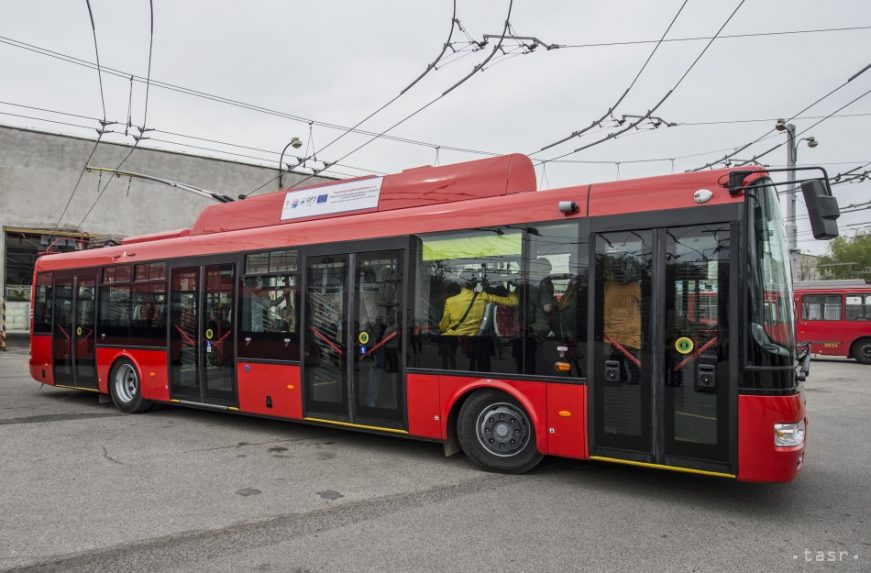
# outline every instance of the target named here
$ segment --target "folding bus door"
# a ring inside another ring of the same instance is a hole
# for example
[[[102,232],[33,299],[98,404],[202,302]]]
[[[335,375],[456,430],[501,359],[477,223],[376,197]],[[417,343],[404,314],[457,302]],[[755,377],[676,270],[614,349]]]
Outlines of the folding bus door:
[[[402,347],[404,334],[403,287],[405,251],[400,249],[355,252],[324,252],[311,254],[306,258],[305,275],[306,279],[304,325],[303,370],[305,418],[321,421],[333,421],[359,426],[399,429],[405,426],[404,363]]]
[[[236,267],[235,262],[222,262],[214,264],[179,266],[171,269],[170,290],[171,309],[170,314],[170,379],[171,397],[176,400],[235,407],[237,402],[235,375]]]
[[[76,276],[57,276],[55,280],[53,316],[52,346],[55,383],[58,385],[97,389],[95,353],[95,296],[96,276],[92,273]]]
[[[73,329],[74,276],[56,276],[54,287],[54,298],[52,322],[52,347],[54,380],[57,385],[74,386]]]
[[[604,232],[595,236],[594,331],[594,371],[590,382],[592,451],[594,456],[721,472],[733,471],[731,454],[734,444],[735,391],[731,389],[730,335],[729,322],[738,306],[732,293],[736,262],[731,247],[732,226],[728,223]]]
[[[75,376],[75,383],[76,387],[92,388],[96,389],[98,385],[96,366],[95,333],[96,287],[96,275],[90,273],[89,275],[77,276],[75,282],[74,312],[72,330],[72,337],[74,346]]]

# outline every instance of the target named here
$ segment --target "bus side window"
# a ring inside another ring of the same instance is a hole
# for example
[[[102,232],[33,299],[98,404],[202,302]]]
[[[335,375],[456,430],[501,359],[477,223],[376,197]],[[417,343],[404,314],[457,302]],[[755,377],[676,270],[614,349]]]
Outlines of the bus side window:
[[[836,321],[841,319],[841,295],[805,295],[802,299],[802,319],[813,321]]]
[[[299,338],[298,329],[300,296],[297,277],[297,250],[250,254],[246,256],[246,276],[241,279],[241,323],[238,353],[242,358],[290,361],[299,360]]]
[[[53,300],[52,273],[42,273],[37,276],[35,303],[33,311],[34,317],[33,333],[50,333],[52,329],[52,304]]]
[[[586,376],[585,348],[587,339],[587,321],[588,243],[580,238],[580,226],[575,222],[548,225],[535,225],[535,233],[527,234],[528,254],[526,300],[527,325],[524,336],[525,360],[525,373],[533,375],[571,377]]]
[[[416,268],[414,317],[410,340],[408,366],[455,371],[521,373],[523,366],[521,284],[522,230],[509,228],[494,228],[434,234],[419,237],[419,252]]]
[[[847,320],[871,320],[871,295],[848,295],[846,298],[845,315]]]

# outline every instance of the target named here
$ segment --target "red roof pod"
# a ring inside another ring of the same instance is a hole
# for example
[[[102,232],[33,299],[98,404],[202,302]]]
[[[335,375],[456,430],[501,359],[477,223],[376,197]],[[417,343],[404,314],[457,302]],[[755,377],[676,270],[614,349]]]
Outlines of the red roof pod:
[[[209,206],[202,212],[191,230],[191,234],[195,235],[273,225],[281,223],[340,216],[350,210],[328,212],[307,217],[283,217],[284,202],[297,194],[302,198],[325,198],[331,191],[355,185],[365,186],[366,181],[376,186],[380,181],[380,192],[374,196],[378,206],[352,210],[357,213],[375,211],[379,212],[403,208],[454,202],[536,190],[535,173],[530,159],[520,153],[437,167],[427,166],[410,169],[380,178],[372,176],[344,180],[265,194],[240,201]],[[313,197],[313,190],[323,190],[325,194]]]

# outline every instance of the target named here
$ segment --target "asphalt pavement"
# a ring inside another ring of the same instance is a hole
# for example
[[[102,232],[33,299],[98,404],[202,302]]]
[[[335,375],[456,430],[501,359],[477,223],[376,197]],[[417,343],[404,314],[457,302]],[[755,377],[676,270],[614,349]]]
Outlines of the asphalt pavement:
[[[0,571],[250,571],[267,572],[424,571],[871,571],[871,368],[844,360],[814,361],[806,392],[809,414],[809,447],[800,477],[790,484],[746,484],[722,479],[599,463],[549,458],[528,475],[508,476],[480,472],[462,455],[446,458],[437,444],[166,406],[141,415],[122,415],[92,394],[44,387],[28,378],[26,348],[0,353]]]

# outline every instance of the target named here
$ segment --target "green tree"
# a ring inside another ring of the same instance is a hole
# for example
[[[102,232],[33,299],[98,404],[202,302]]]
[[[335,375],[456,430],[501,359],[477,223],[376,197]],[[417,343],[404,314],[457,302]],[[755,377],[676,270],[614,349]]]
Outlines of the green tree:
[[[871,270],[871,233],[857,233],[854,237],[848,237],[840,236],[830,241],[828,249],[828,254],[820,257],[818,264],[821,273],[825,278],[834,279],[871,278],[871,274],[863,274]]]

